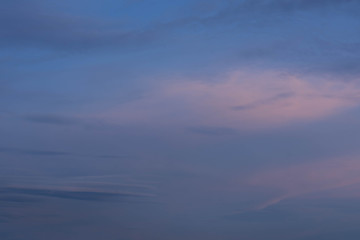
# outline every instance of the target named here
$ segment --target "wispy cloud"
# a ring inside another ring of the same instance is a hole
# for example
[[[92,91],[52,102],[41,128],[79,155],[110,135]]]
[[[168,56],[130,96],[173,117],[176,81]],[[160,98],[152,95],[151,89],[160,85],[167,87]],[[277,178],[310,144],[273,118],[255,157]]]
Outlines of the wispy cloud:
[[[291,14],[295,12],[301,11],[318,10],[330,8],[337,8],[340,6],[344,6],[348,8],[343,8],[343,10],[351,11],[352,9],[360,7],[358,1],[352,0],[315,0],[311,1],[305,0],[254,0],[234,1],[226,1],[226,6],[219,10],[215,15],[209,16],[206,20],[212,23],[221,22],[221,20],[238,18],[239,19],[244,16],[256,13],[267,14],[265,15],[274,14],[280,14],[278,13],[287,14]],[[221,1],[215,0],[216,3]]]
[[[76,200],[97,201],[104,200],[116,197],[149,197],[149,195],[134,193],[125,193],[112,191],[98,191],[86,189],[56,189],[52,188],[48,189],[44,188],[19,187],[18,187],[2,187],[0,190],[0,194],[4,195],[13,194],[18,194],[31,196],[48,197],[70,199]]]
[[[270,188],[279,195],[277,196],[271,197],[256,207],[256,209],[260,210],[276,204],[284,200],[285,199],[297,197],[312,193],[316,193],[328,190],[340,188],[360,183],[360,178],[358,174],[360,167],[359,157],[355,157],[343,158],[332,160],[319,161],[312,163],[299,164],[287,167],[282,167],[266,170],[256,174],[247,181],[252,186]]]
[[[261,73],[237,71],[229,74],[218,81],[209,83],[204,81],[189,80],[166,84],[158,88],[146,98],[122,105],[115,109],[102,115],[110,121],[126,124],[148,123],[170,125],[174,126],[183,124],[215,127],[218,128],[247,129],[263,127],[270,127],[297,122],[317,120],[360,105],[360,86],[353,82],[331,81],[324,79],[309,79],[290,74],[278,72],[267,72]]]
[[[291,93],[280,93],[270,98],[261,100],[245,105],[234,106],[232,109],[237,110],[248,110],[257,108],[263,105],[267,105],[277,101],[280,100],[288,98],[293,97],[293,94]]]
[[[36,156],[53,157],[62,156],[83,157],[87,157],[105,159],[116,159],[133,158],[133,156],[127,155],[128,154],[120,155],[108,155],[94,154],[92,155],[73,152],[63,151],[59,151],[40,149],[32,149],[20,148],[4,147],[0,147],[0,153],[9,154],[16,154],[23,155]]]
[[[35,1],[31,5],[28,1],[18,0],[13,1],[5,1],[2,10],[0,20],[0,26],[2,30],[0,34],[0,44],[4,46],[17,46],[50,48],[62,50],[75,51],[80,51],[95,47],[116,46],[128,46],[146,43],[151,37],[151,31],[121,29],[120,24],[113,23],[109,24],[104,21],[83,18],[76,16],[59,13],[45,7],[42,1]],[[117,24],[117,27],[112,26]]]

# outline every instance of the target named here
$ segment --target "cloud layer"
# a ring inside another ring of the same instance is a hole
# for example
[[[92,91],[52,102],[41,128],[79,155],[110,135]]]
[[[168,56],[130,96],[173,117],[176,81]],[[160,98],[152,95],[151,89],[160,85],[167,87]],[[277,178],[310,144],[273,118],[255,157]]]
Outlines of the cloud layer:
[[[359,173],[360,63],[360,0],[184,0],[180,1],[106,0],[3,0],[0,10],[0,169],[0,238],[6,240],[120,239],[135,240],[189,239],[228,240],[248,239],[259,240],[359,239],[360,233],[358,226]]]
[[[229,74],[222,79],[210,83],[202,81],[189,80],[162,85],[151,94],[144,98],[119,107],[104,116],[119,123],[177,125],[192,125],[225,127],[239,129],[270,127],[296,122],[311,121],[321,119],[358,106],[360,102],[360,88],[357,84],[338,81],[329,81],[321,79],[313,80],[290,74],[273,72],[258,73],[238,71]]]

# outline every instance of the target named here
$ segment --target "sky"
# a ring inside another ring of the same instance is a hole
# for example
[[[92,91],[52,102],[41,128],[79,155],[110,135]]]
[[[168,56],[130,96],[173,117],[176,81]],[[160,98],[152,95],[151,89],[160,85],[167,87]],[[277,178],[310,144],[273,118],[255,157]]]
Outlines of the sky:
[[[326,240],[359,239],[360,201],[360,0],[181,0],[0,0],[0,238],[4,240],[96,240],[100,239],[117,240],[269,240]]]

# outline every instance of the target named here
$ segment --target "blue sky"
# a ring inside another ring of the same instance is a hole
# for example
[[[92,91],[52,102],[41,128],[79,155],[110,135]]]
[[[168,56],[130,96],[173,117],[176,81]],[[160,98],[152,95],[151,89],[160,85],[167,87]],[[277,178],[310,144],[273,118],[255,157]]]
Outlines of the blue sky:
[[[3,0],[0,9],[0,177],[0,237],[5,240],[80,239],[138,240],[185,239],[250,239],[254,240],[277,239],[295,240],[316,239],[358,239],[360,170],[359,128],[360,106],[359,61],[360,45],[359,18],[360,2],[355,0],[211,0],[176,1],[153,0],[63,0]]]

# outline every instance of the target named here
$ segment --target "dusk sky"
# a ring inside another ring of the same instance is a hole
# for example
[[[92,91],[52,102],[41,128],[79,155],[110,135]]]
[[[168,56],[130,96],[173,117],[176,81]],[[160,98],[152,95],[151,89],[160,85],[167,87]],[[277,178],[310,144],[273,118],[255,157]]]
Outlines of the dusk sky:
[[[293,240],[360,240],[360,0],[43,0],[0,0],[0,240]]]

